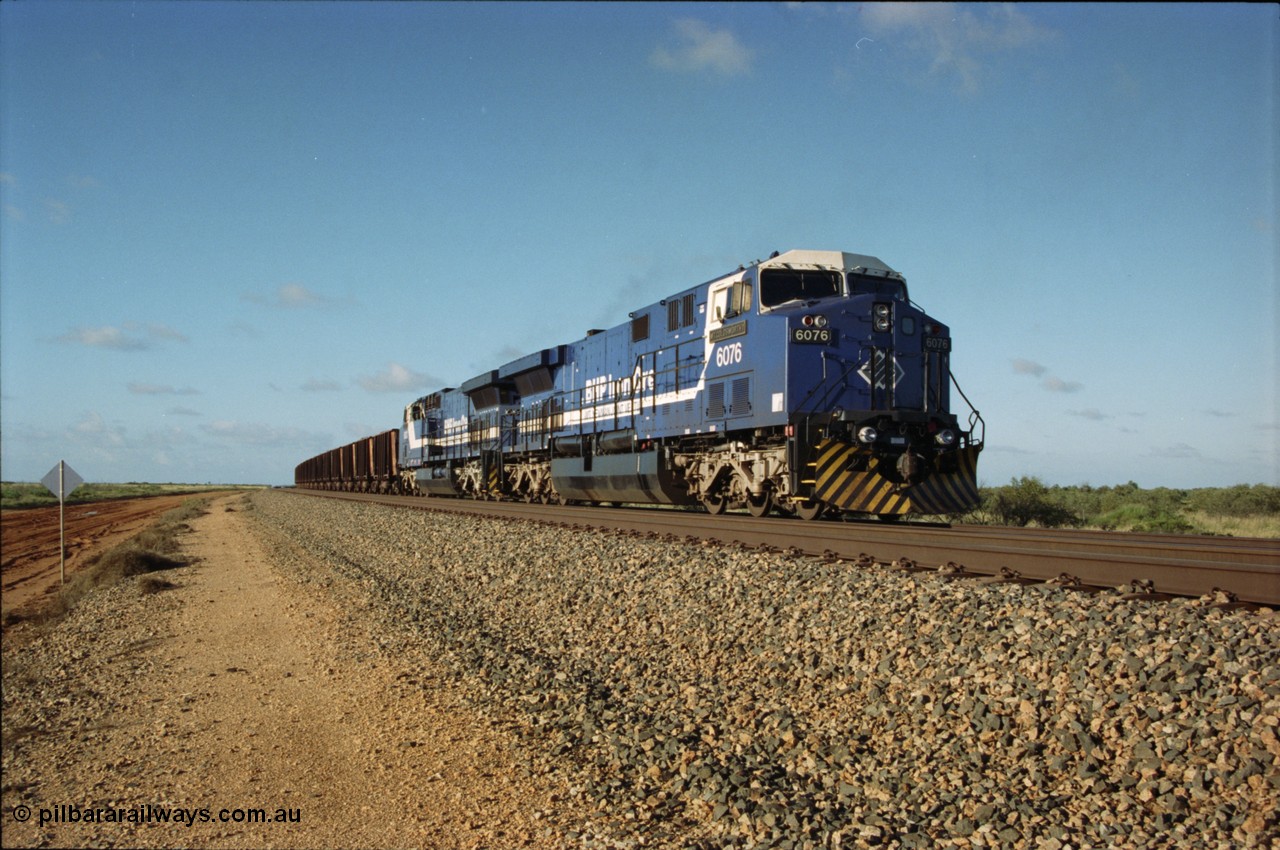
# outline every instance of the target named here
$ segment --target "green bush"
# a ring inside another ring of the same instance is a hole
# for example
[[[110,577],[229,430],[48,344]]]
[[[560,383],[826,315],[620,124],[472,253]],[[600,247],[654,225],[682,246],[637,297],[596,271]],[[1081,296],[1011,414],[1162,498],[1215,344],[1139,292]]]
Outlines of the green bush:
[[[1176,513],[1142,504],[1128,504],[1102,515],[1091,518],[1088,524],[1106,530],[1118,530],[1157,533],[1191,533],[1196,531],[1195,527]]]
[[[1280,515],[1280,488],[1259,484],[1257,485],[1238,485],[1228,488],[1197,489],[1189,492],[1187,508],[1193,510],[1221,516],[1240,517],[1266,515]]]
[[[1171,533],[1246,534],[1250,536],[1276,536],[1275,524],[1280,518],[1280,488],[1268,485],[1239,485],[1227,488],[1210,488],[1191,490],[1164,487],[1144,490],[1135,481],[1113,486],[1072,485],[1067,487],[1047,486],[1036,477],[1020,477],[1001,487],[981,487],[981,508],[948,519],[953,522],[1049,527],[1078,526],[1108,530]]]
[[[1001,525],[1026,526],[1033,523],[1041,527],[1051,528],[1081,525],[1081,518],[1063,504],[1056,496],[1059,488],[1048,489],[1037,477],[1023,477],[1012,480],[1009,486],[991,489],[985,496],[983,508]]]

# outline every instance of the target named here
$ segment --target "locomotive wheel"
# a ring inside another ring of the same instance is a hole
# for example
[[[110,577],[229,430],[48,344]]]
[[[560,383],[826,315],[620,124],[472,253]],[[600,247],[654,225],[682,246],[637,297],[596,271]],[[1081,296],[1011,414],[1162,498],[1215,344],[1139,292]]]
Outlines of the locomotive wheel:
[[[825,503],[820,500],[813,499],[795,503],[795,510],[796,514],[801,520],[810,521],[817,519],[825,512],[827,507]]]
[[[716,497],[703,495],[701,499],[702,504],[709,514],[714,515],[721,515],[725,513],[728,507],[728,499],[723,496]]]
[[[757,497],[748,494],[746,501],[748,511],[750,515],[756,518],[762,518],[768,515],[773,507],[773,502],[772,493],[767,490]]]

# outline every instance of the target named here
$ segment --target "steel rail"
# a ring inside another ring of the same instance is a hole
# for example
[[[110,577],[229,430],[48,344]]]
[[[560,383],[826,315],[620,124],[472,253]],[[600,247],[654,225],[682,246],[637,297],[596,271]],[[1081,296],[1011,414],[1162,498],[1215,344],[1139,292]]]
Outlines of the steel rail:
[[[911,561],[925,569],[961,566],[964,574],[1042,581],[1064,580],[1092,588],[1141,587],[1159,594],[1200,597],[1221,589],[1248,603],[1280,607],[1280,539],[1266,539],[974,526],[933,526],[925,524],[833,521],[808,522],[778,518],[757,519],[744,515],[711,516],[700,511],[642,507],[602,508],[319,491],[290,490],[300,494],[351,499],[417,508],[650,534],[715,540],[725,543],[798,550],[806,554],[857,560],[867,555],[879,563]]]

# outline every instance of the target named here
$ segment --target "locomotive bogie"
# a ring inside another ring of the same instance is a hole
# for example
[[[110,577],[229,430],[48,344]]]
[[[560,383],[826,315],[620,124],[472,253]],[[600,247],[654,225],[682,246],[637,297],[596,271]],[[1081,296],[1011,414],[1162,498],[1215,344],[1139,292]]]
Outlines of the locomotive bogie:
[[[753,445],[739,441],[731,441],[724,444],[676,454],[672,464],[679,470],[700,502],[712,513],[721,513],[730,508],[744,508],[759,516],[767,514],[771,508],[788,506],[791,500],[790,480],[787,474],[787,457],[785,445]]]

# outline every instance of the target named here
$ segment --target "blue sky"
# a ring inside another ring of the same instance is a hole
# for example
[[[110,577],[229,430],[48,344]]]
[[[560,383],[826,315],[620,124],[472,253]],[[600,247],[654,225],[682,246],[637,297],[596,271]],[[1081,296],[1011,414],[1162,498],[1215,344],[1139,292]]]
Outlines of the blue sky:
[[[296,462],[340,443],[397,425],[406,402],[528,352],[624,321],[628,311],[780,249],[833,249],[876,255],[906,275],[914,300],[954,328],[953,372],[988,423],[979,479],[989,485],[1032,474],[1048,482],[1188,487],[1280,482],[1277,376],[1277,80],[1280,76],[1280,16],[1275,5],[642,4],[5,2],[0,4],[0,462],[5,480],[37,480],[62,457],[88,481],[289,482]]]

